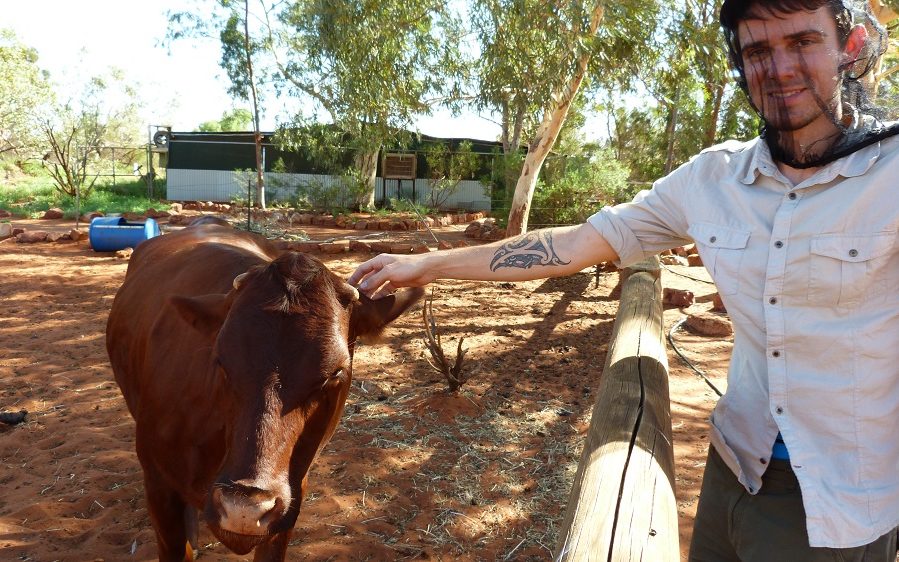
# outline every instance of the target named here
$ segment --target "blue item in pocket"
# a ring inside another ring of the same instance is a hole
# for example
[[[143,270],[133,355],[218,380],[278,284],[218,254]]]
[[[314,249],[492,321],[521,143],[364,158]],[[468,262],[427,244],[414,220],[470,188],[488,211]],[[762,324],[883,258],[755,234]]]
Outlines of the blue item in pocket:
[[[778,460],[788,460],[790,459],[788,450],[782,437],[781,433],[779,432],[776,437],[772,450],[772,458]]]

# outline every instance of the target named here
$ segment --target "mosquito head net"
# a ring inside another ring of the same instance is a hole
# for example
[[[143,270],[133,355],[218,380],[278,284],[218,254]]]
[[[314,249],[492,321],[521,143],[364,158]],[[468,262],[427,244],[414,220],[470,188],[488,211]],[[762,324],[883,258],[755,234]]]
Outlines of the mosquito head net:
[[[763,122],[762,135],[776,160],[796,168],[819,167],[898,132],[899,127],[886,121],[885,111],[875,106],[875,70],[887,47],[886,30],[870,13],[867,1],[841,0],[725,0],[720,11],[720,21],[726,40],[729,58],[740,85]]]

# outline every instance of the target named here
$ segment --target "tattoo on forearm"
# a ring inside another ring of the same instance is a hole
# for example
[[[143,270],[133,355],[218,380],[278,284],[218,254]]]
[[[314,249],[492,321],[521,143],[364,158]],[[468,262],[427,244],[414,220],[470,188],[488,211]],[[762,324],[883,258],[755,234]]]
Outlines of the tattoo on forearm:
[[[550,230],[540,230],[522,235],[501,246],[495,253],[490,265],[491,272],[500,268],[507,267],[527,269],[535,265],[544,266],[554,266],[570,264],[570,261],[563,261],[555,252],[552,245],[552,235]]]

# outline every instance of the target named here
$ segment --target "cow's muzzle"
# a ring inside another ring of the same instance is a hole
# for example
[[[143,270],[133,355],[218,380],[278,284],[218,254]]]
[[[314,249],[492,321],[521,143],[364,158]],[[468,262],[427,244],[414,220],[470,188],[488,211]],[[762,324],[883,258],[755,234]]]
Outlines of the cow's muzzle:
[[[219,483],[213,487],[207,507],[207,517],[213,530],[220,530],[228,534],[263,538],[282,530],[277,523],[283,518],[287,511],[290,501],[290,490],[288,486],[265,485],[252,481],[238,481],[226,484]]]

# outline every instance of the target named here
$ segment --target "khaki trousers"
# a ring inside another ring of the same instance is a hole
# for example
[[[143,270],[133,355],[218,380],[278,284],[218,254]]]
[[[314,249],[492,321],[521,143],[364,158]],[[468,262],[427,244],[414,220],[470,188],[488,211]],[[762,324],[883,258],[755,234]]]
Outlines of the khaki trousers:
[[[870,544],[854,548],[840,549],[812,547],[808,545],[805,517],[799,484],[788,461],[772,460],[763,477],[762,489],[755,497],[746,491],[715,450],[711,446],[703,479],[689,556],[691,562],[897,562],[897,529],[893,530]]]

